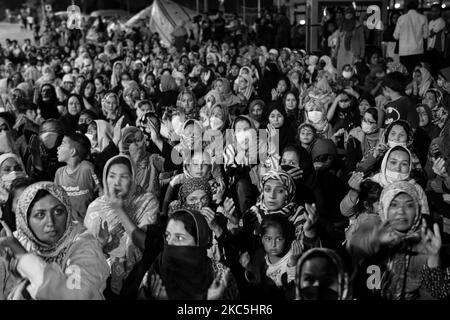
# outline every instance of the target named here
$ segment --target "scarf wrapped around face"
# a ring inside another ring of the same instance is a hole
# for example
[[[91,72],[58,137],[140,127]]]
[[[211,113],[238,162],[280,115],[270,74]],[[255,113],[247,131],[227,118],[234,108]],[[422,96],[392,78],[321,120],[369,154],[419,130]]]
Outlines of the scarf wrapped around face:
[[[79,232],[79,228],[76,227],[72,219],[71,206],[69,199],[63,188],[52,182],[38,182],[26,188],[20,197],[18,202],[16,219],[17,231],[16,237],[26,250],[37,255],[47,262],[50,263],[54,262],[61,266],[67,252],[70,246]],[[35,236],[28,223],[28,213],[31,205],[37,193],[43,189],[63,204],[67,212],[67,217],[65,231],[61,238],[55,244],[49,245],[42,242]]]
[[[405,239],[402,244],[393,249],[395,251],[389,258],[387,262],[387,268],[382,277],[381,282],[381,291],[384,298],[391,300],[415,300],[418,296],[418,292],[421,282],[420,276],[414,275],[408,271],[411,260],[413,248],[420,240],[420,231],[422,214],[421,210],[421,206],[416,188],[410,183],[403,181],[390,184],[384,188],[380,197],[379,208],[379,215],[382,221],[388,220],[388,215],[389,207],[394,198],[402,193],[408,194],[414,201],[416,215],[410,229],[404,234]]]
[[[200,190],[204,191],[207,195],[210,203],[212,198],[212,191],[209,183],[206,178],[195,178],[189,177],[182,185],[179,190],[178,196],[178,200],[173,201],[170,205],[170,212],[173,212],[179,209],[185,209],[198,210],[197,205],[188,205],[186,202],[187,197],[194,192]]]
[[[195,246],[180,246],[170,245],[166,242],[162,253],[157,259],[154,264],[155,271],[160,275],[167,292],[169,300],[202,300],[206,298],[208,289],[212,282],[214,277],[214,273],[211,260],[207,257],[207,250],[210,240],[211,233],[206,220],[198,211],[181,209],[183,210],[177,210],[174,214],[181,211],[186,212],[194,219],[196,227],[196,235],[192,235],[197,239]]]

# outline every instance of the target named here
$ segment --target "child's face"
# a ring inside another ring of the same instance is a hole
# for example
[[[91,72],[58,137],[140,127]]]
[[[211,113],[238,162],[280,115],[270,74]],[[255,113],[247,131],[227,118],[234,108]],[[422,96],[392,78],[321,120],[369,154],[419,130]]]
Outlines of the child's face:
[[[264,202],[267,207],[270,211],[276,211],[282,208],[286,204],[287,200],[287,196],[285,188],[281,182],[277,180],[271,179],[264,184],[263,190],[264,198]]]
[[[302,128],[299,135],[300,141],[302,144],[307,145],[308,145],[313,141],[314,135],[311,129],[309,128]]]
[[[70,140],[68,137],[64,137],[61,144],[57,149],[57,153],[58,161],[61,162],[67,162],[71,157],[71,147]]]
[[[269,257],[279,257],[283,254],[286,243],[285,239],[280,228],[272,226],[272,227],[267,228],[265,233],[262,237],[262,242],[264,249],[266,253]]]

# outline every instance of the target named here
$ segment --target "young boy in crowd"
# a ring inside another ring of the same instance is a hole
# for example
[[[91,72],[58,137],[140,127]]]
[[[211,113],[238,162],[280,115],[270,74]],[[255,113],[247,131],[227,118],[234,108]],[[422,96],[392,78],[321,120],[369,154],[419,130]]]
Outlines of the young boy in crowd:
[[[391,123],[398,120],[407,120],[413,129],[417,129],[419,125],[419,118],[413,101],[409,97],[404,94],[407,81],[404,75],[399,72],[393,72],[386,75],[381,85],[383,91],[383,95],[389,100],[385,107],[386,112],[385,115],[385,125],[386,127]]]
[[[95,171],[93,164],[86,160],[90,152],[91,146],[87,137],[79,133],[65,135],[61,144],[58,149],[58,161],[68,164],[58,169],[55,176],[55,183],[64,188],[68,195],[72,205],[73,211],[73,219],[83,223],[87,208],[92,201],[96,198],[101,189],[100,183]]]

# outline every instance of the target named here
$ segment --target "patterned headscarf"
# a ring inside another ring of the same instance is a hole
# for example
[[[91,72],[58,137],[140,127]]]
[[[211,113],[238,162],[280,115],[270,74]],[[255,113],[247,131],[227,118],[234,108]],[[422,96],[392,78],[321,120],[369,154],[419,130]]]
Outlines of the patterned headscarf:
[[[38,182],[26,188],[20,197],[18,203],[18,208],[16,217],[17,233],[17,238],[28,251],[36,254],[49,263],[54,262],[61,265],[68,250],[78,232],[72,219],[71,206],[68,196],[63,188],[52,182]],[[42,242],[35,236],[28,223],[28,214],[31,205],[37,194],[40,190],[45,190],[63,204],[67,212],[67,216],[65,232],[59,240],[50,246]]]
[[[188,178],[182,185],[179,190],[178,196],[178,200],[172,202],[169,207],[169,214],[177,210],[181,209],[185,209],[198,210],[197,206],[191,205],[186,204],[186,200],[189,195],[196,191],[201,190],[205,191],[208,197],[210,204],[212,199],[212,192],[211,187],[207,179],[203,178]]]
[[[261,178],[260,185],[260,190],[264,190],[264,186],[268,180],[276,180],[281,182],[285,190],[286,196],[286,205],[277,212],[270,212],[271,214],[278,213],[286,214],[292,212],[293,207],[298,205],[292,202],[295,196],[296,188],[295,183],[292,177],[287,173],[283,171],[277,171],[273,170],[268,172]],[[259,210],[263,210],[265,214],[269,212],[269,210],[265,205],[264,196],[264,192],[262,191],[260,196],[258,199],[256,206]]]

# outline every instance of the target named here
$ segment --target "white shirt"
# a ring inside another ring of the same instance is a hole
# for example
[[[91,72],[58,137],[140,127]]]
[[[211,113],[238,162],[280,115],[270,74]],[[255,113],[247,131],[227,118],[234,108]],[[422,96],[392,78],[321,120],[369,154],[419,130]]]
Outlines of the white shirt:
[[[422,54],[424,53],[424,41],[428,36],[428,24],[427,19],[424,15],[420,14],[415,10],[410,10],[405,15],[400,16],[397,22],[395,30],[393,35],[395,39],[399,40],[399,55],[404,56]]]

